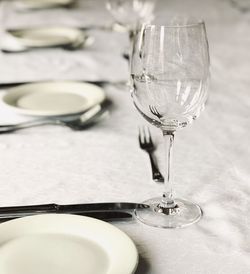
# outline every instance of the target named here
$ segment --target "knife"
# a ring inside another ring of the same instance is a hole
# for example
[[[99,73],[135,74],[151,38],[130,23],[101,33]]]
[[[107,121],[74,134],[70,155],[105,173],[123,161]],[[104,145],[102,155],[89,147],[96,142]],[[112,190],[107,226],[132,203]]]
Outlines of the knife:
[[[0,83],[0,89],[6,89],[16,87],[20,85],[33,84],[45,82],[56,82],[56,80],[51,80],[47,79],[49,80],[35,81],[22,81],[18,82],[4,83]],[[65,80],[67,81],[72,82],[77,82],[81,83],[82,82],[96,85],[101,87],[107,84],[119,84],[119,81],[118,83],[114,82],[114,83],[109,81],[103,80],[90,81],[86,80]],[[60,81],[59,79],[58,81]]]
[[[108,211],[110,212],[87,212],[83,214],[73,214],[76,215],[90,217],[105,221],[110,222],[118,221],[122,220],[126,220],[132,219],[133,215],[129,213],[125,212],[112,212]],[[18,218],[22,217],[21,216],[19,217],[1,217],[0,220],[0,224],[4,222],[12,220]],[[30,216],[32,215],[28,215],[26,216]],[[25,217],[24,215],[23,217]]]
[[[0,207],[0,221],[3,219],[8,219],[17,218],[39,214],[51,213],[64,214],[70,214],[85,215],[92,216],[97,215],[105,217],[105,213],[110,214],[110,215],[106,217],[110,217],[113,215],[110,213],[114,213],[113,216],[119,216],[118,213],[126,213],[127,215],[123,215],[128,217],[128,214],[132,216],[134,209],[140,209],[149,208],[149,206],[145,204],[134,203],[130,203],[124,202],[118,203],[99,203],[77,204],[70,204],[66,205],[52,204],[32,205],[22,206]]]

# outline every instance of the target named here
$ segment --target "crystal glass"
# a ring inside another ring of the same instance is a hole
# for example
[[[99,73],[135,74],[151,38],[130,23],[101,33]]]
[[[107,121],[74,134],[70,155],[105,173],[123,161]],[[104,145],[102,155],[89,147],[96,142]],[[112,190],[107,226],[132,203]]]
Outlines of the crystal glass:
[[[209,57],[207,37],[204,23],[196,20],[175,18],[165,25],[157,24],[150,24],[145,26],[136,34],[133,46],[131,62],[131,79],[132,97],[135,105],[140,114],[150,123],[161,129],[165,140],[166,152],[165,189],[161,197],[152,198],[144,202],[150,205],[150,208],[137,211],[136,215],[139,220],[146,224],[153,226],[167,228],[176,228],[183,227],[196,222],[202,217],[202,209],[196,204],[186,200],[174,197],[172,187],[172,175],[171,170],[173,145],[175,132],[179,129],[184,128],[197,118],[203,109],[207,98],[209,78]]]
[[[108,0],[106,3],[106,7],[113,17],[116,23],[123,27],[128,32],[129,36],[129,41],[132,45],[135,30],[142,24],[148,22],[153,19],[153,14],[155,6],[156,0]],[[124,57],[129,58],[129,49],[124,55]]]
[[[151,19],[152,17],[155,5],[156,0],[108,0],[106,5],[108,9],[116,21],[116,22],[125,27],[129,30],[134,29],[137,25],[138,23],[145,22]]]

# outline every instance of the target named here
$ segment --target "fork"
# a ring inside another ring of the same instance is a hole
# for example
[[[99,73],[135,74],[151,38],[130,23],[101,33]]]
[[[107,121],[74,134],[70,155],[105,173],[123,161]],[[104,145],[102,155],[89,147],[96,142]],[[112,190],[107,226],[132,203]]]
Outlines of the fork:
[[[143,128],[139,129],[139,142],[140,148],[148,153],[150,160],[152,172],[152,179],[156,182],[164,182],[164,178],[160,172],[156,164],[155,160],[153,156],[153,153],[155,149],[155,146],[152,140],[151,134],[148,128],[147,127],[147,131],[144,126]]]
[[[19,130],[32,127],[46,125],[60,125],[68,127],[72,129],[73,130],[83,130],[89,127],[99,121],[108,111],[107,107],[112,103],[108,100],[105,100],[104,102],[95,106],[90,108],[90,109],[83,113],[79,116],[75,116],[69,117],[65,120],[49,118],[45,118],[34,120],[32,120],[17,124],[10,124],[0,125],[0,134],[9,133]]]

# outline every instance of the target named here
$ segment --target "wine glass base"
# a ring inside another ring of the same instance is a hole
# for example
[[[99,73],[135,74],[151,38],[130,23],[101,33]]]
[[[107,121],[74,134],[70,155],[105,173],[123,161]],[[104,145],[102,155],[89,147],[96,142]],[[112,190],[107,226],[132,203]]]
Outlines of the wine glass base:
[[[147,225],[155,227],[166,228],[181,228],[190,225],[199,221],[202,216],[202,211],[200,207],[196,204],[182,199],[175,199],[175,207],[170,209],[166,208],[162,209],[159,205],[162,201],[162,197],[155,198],[144,201],[144,203],[151,206],[148,208],[135,210],[135,215],[138,220]]]

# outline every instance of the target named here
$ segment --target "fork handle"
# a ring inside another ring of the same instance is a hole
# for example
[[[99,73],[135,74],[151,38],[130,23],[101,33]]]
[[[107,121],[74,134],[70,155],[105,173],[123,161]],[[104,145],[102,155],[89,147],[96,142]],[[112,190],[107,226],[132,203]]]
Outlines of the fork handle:
[[[148,154],[150,159],[151,166],[152,172],[152,179],[157,182],[164,182],[164,178],[160,172],[157,166],[154,158],[152,153],[149,152]]]
[[[18,124],[2,125],[0,127],[0,134],[3,133],[11,132],[23,129],[32,127],[45,125],[52,124],[60,124],[64,123],[58,120],[48,119],[36,119],[38,120],[33,120],[25,122],[23,122]]]

